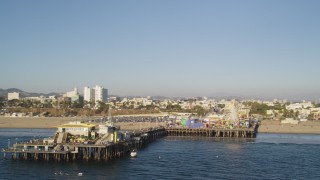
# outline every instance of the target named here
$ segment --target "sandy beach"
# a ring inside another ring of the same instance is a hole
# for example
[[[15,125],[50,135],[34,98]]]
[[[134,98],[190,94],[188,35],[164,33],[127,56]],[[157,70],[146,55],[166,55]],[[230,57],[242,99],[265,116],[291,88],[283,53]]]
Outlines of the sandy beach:
[[[281,122],[280,121],[272,120],[265,120],[263,121],[262,121],[259,127],[258,132],[265,133],[295,133],[316,134],[320,134],[320,121],[313,121],[301,122],[297,125],[289,124],[281,124]]]
[[[84,121],[97,119],[100,117],[0,117],[0,128],[54,128],[59,125],[67,123],[71,121]],[[122,122],[120,123],[115,123],[115,125],[120,126],[121,129],[126,130],[135,130],[143,128],[156,127],[157,123],[141,122],[134,123],[130,122]],[[161,125],[160,122],[158,125]]]
[[[0,117],[0,128],[54,128],[59,125],[67,123],[71,121],[83,121],[96,119],[99,117]],[[265,120],[261,122],[258,132],[263,133],[297,133],[316,134],[320,134],[320,121],[313,121],[301,122],[297,125],[283,124],[279,121],[269,120]],[[120,126],[122,130],[135,130],[143,128],[155,127],[158,125],[165,125],[159,123],[159,124],[147,122],[138,122],[134,123],[130,122],[123,122],[119,123],[114,124]]]
[[[58,125],[67,123],[71,121],[76,121],[89,120],[93,118],[85,117],[0,117],[0,128],[53,128]]]

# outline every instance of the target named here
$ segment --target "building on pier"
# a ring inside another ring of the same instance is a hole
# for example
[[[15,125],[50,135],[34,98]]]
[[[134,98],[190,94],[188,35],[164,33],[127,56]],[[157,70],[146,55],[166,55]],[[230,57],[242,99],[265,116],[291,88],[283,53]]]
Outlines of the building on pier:
[[[221,138],[255,138],[256,136],[258,125],[254,126],[256,127],[250,128],[224,129],[222,128],[165,128],[161,127],[155,128],[143,129],[138,132],[127,133],[127,132],[116,131],[112,134],[110,133],[100,137],[96,137],[94,141],[90,141],[95,143],[85,143],[66,141],[61,143],[55,142],[47,142],[44,140],[33,140],[14,144],[13,147],[9,147],[2,150],[5,158],[10,156],[14,159],[33,160],[60,161],[83,160],[107,160],[122,157],[129,154],[134,149],[138,150],[157,139],[166,135],[169,136],[203,136]],[[121,136],[129,136],[120,141],[110,142],[107,137],[115,136],[112,138],[117,139]],[[65,139],[62,135],[60,138]],[[66,133],[61,133],[65,135]]]
[[[34,160],[44,160],[48,161],[52,160],[57,161],[84,160],[106,160],[123,157],[125,155],[130,153],[133,148],[137,150],[161,137],[165,135],[165,128],[154,128],[132,134],[131,138],[124,140],[118,141],[114,143],[98,143],[94,144],[88,143],[73,143],[69,142],[59,143],[54,142],[52,143],[44,142],[46,141],[40,139],[17,143],[12,146],[14,147],[3,148],[2,151],[5,159],[7,155],[13,159]],[[105,136],[96,138],[104,141]],[[117,132],[117,135],[120,135],[121,132]]]
[[[95,136],[94,134],[96,125],[92,124],[84,123],[82,123],[78,121],[74,122],[70,122],[70,123],[57,126],[58,130],[57,129],[57,133],[69,133],[71,135],[76,135],[90,137],[93,136],[91,135]]]

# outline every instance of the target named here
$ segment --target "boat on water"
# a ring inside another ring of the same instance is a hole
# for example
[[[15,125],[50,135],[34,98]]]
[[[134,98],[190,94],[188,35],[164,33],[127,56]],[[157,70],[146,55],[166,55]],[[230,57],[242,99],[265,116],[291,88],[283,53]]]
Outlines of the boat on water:
[[[132,152],[131,150],[130,156],[133,157],[137,157],[137,153],[134,149]]]

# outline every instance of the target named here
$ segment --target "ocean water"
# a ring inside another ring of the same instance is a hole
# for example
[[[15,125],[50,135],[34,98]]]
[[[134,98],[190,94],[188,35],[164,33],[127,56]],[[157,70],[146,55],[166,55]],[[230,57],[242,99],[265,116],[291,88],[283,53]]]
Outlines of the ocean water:
[[[164,137],[150,144],[138,152],[138,158],[125,157],[120,159],[102,162],[87,161],[75,162],[54,162],[13,160],[9,159],[6,160],[0,159],[0,179],[140,179],[240,179],[320,179],[320,157],[319,153],[320,145],[320,135],[282,134],[258,134],[257,139],[228,139],[201,137]],[[42,129],[0,129],[0,147],[3,148],[16,141],[27,140],[39,137],[48,137],[53,135],[54,130]],[[82,176],[78,175],[82,172]]]

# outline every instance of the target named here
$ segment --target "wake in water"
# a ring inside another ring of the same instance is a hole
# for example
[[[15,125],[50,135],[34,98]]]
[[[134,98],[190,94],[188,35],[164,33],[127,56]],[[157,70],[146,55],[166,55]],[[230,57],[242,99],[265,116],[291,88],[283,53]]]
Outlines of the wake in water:
[[[56,176],[83,176],[83,173],[81,172],[76,173],[76,172],[71,173],[60,171],[58,172],[57,172],[52,173]]]

